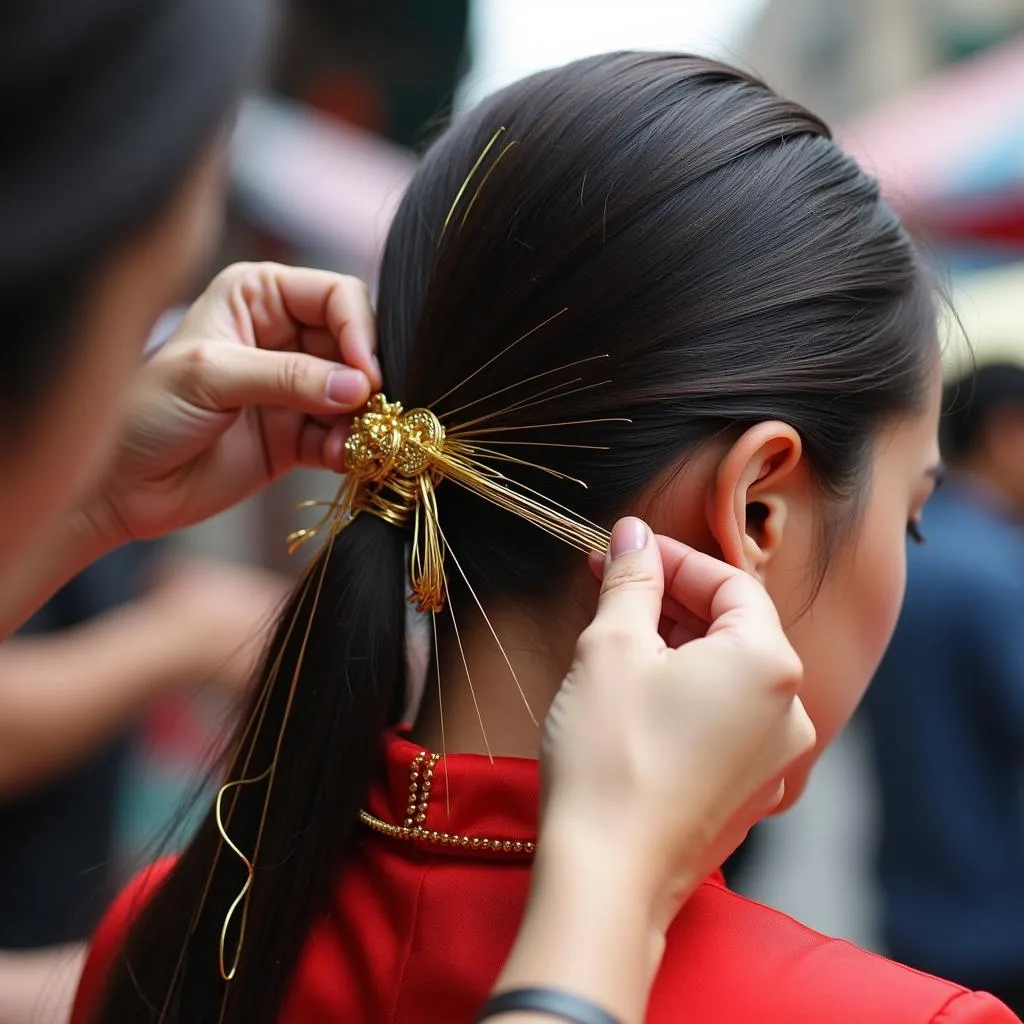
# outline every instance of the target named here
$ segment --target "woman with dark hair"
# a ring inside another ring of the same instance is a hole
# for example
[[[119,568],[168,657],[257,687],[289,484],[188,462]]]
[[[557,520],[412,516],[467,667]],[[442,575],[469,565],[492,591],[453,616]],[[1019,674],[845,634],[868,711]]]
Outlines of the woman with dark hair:
[[[682,55],[626,53],[584,60],[511,85],[450,127],[427,153],[390,230],[380,278],[379,330],[384,392],[356,422],[348,445],[350,481],[328,513],[328,541],[285,611],[236,738],[222,796],[181,858],[157,866],[126,892],[96,937],[74,1022],[468,1021],[498,976],[524,909],[537,825],[537,715],[552,703],[595,603],[595,584],[570,553],[626,512],[763,582],[805,670],[801,696],[823,746],[858,703],[893,629],[904,586],[905,536],[915,537],[939,472],[936,436],[941,389],[933,294],[917,252],[875,184],[831,139],[824,123],[747,75],[712,61]],[[669,927],[647,1021],[1004,1022],[1016,1019],[998,1002],[829,940],[729,892],[713,873]],[[426,697],[406,728],[406,591],[420,607],[435,617]],[[631,829],[617,817],[580,852],[579,874],[604,850],[633,863]],[[784,805],[798,798],[813,760],[810,753],[786,773]],[[616,912],[603,927],[629,928],[621,892],[611,884],[602,897]],[[691,634],[692,616],[670,614],[661,624],[670,643]],[[667,746],[649,745],[645,759],[669,775],[676,764]],[[624,631],[601,657],[613,670],[634,644]],[[633,548],[652,546],[646,527],[627,519],[634,533]],[[676,908],[670,899],[657,904],[666,923]]]
[[[267,34],[267,5],[256,0],[10,0],[0,14],[0,107],[6,115],[0,177],[0,464],[0,636],[7,636],[76,571],[130,539],[156,536],[219,512],[298,464],[341,470],[349,417],[381,384],[370,304],[361,284],[332,273],[267,265],[229,267],[205,292],[165,347],[139,369],[143,340],[159,314],[178,300],[214,239],[224,185],[224,139],[232,108],[258,60]],[[668,923],[654,915],[624,915],[619,929],[593,929],[595,898],[608,886],[650,908],[665,887],[680,901],[764,808],[778,800],[778,773],[813,740],[798,698],[799,668],[769,600],[744,574],[665,538],[635,551],[638,528],[632,520],[621,527],[605,577],[602,612],[563,692],[558,715],[550,717],[545,852],[506,985],[564,984],[578,993],[527,993],[526,1010],[541,997],[579,1008],[581,995],[629,1009],[647,998],[657,941]],[[600,784],[609,779],[628,795],[637,862],[595,858],[586,877],[571,875],[580,841],[608,820],[628,820]],[[713,771],[675,773],[670,815],[655,814],[652,798],[666,790],[639,753],[671,735],[676,767],[714,760]],[[657,632],[663,585],[667,617],[704,614],[710,635],[669,651]],[[759,713],[751,716],[724,684],[732,684]],[[352,729],[378,729],[353,711]],[[589,941],[570,945],[564,938],[583,928]],[[611,962],[640,964],[640,970],[606,970]]]

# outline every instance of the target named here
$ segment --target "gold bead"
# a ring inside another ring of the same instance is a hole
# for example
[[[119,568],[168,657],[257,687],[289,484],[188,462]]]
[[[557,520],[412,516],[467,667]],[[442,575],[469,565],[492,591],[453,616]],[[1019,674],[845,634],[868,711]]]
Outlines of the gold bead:
[[[514,845],[515,852],[522,852],[523,848],[523,843],[517,841]]]
[[[464,847],[468,847],[470,841],[468,837],[463,836],[460,840],[460,844]]]
[[[471,844],[473,848],[479,848],[481,844],[481,840],[478,838],[472,838]]]
[[[480,840],[480,844],[481,848],[486,850],[489,849],[491,845],[491,841],[485,838]]]
[[[412,827],[414,823],[413,819],[410,817],[405,819],[404,826],[408,828]]]
[[[421,823],[426,820],[426,815],[422,813],[416,816],[416,822]]]
[[[419,810],[424,813],[428,807],[427,801],[422,801],[419,805]]]

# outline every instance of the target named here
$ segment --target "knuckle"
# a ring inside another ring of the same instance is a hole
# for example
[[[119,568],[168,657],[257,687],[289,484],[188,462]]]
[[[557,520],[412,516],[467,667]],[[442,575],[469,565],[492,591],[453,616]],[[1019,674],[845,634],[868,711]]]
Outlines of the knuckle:
[[[173,391],[189,400],[207,401],[218,391],[218,384],[221,374],[217,350],[218,346],[199,341],[179,343],[173,350],[173,355],[165,364],[168,384]]]
[[[789,696],[796,697],[801,690],[804,676],[803,663],[788,641],[781,641],[760,652],[759,661],[769,673],[777,692]]]
[[[310,390],[313,375],[310,367],[304,359],[290,358],[281,361],[277,371],[277,386],[282,393],[293,394],[305,394]]]
[[[240,261],[228,265],[217,274],[214,279],[214,284],[228,287],[250,275],[257,264],[246,261]]]
[[[596,623],[587,628],[581,635],[577,644],[577,651],[582,660],[589,660],[593,658],[605,658],[613,653],[620,655],[630,650],[634,643],[634,634],[626,627],[617,623],[606,624]]]
[[[584,630],[577,640],[576,651],[578,659],[585,662],[591,660],[594,656],[599,655],[603,648],[603,642],[600,629],[592,624]]]
[[[605,576],[603,587],[605,593],[624,589],[647,590],[658,590],[658,582],[649,570],[640,565],[625,565],[620,567],[613,567]]]

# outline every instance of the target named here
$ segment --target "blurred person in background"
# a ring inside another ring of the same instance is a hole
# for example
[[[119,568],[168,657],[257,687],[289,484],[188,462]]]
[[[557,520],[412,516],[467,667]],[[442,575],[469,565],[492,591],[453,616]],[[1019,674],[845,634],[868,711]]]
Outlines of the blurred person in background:
[[[142,342],[159,314],[179,300],[215,238],[225,179],[224,142],[232,110],[258,59],[266,36],[265,5],[251,0],[12,0],[0,12],[0,110],[7,114],[0,176],[0,480],[0,636],[7,636],[83,568],[132,540],[152,538],[211,516],[248,496],[297,465],[343,470],[342,447],[351,415],[381,383],[366,288],[338,274],[270,265],[241,265],[222,272],[192,307],[169,343],[140,368]],[[622,547],[605,571],[601,619],[575,666],[547,735],[549,844],[506,982],[567,982],[585,994],[615,993],[631,1019],[646,1000],[671,908],[686,899],[752,819],[780,799],[779,777],[794,757],[806,753],[814,737],[797,698],[800,671],[770,602],[745,573],[667,541]],[[625,810],[594,781],[599,769],[625,787],[632,835],[644,869],[605,858],[599,877],[579,873],[574,845]],[[668,606],[705,612],[718,633],[669,653],[657,632],[663,589],[663,556],[673,565]],[[667,753],[673,789],[666,816],[661,773],[620,771],[654,738]],[[588,926],[609,891],[622,896],[613,928]],[[744,687],[743,699],[721,702],[723,680]],[[713,752],[720,773],[692,770]],[[677,686],[683,680],[712,680],[714,687]],[[574,793],[570,814],[557,796]],[[614,676],[601,667],[617,652]],[[588,941],[570,941],[576,928]]]
[[[1020,1015],[1024,1014],[1024,525],[1024,368],[1013,364],[985,365],[947,389],[942,435],[949,476],[929,508],[925,546],[910,549],[907,597],[896,631],[863,708],[870,726],[882,811],[878,872],[883,900],[886,953],[915,966],[995,993]]]
[[[420,148],[442,115],[448,112],[465,63],[469,0],[374,0],[289,0],[271,81],[274,90],[414,150]]]
[[[70,998],[51,991],[54,978],[79,955],[73,944],[87,938],[120,882],[117,845],[120,794],[140,716],[153,701],[212,683],[232,702],[241,697],[262,643],[260,630],[284,594],[284,582],[263,571],[197,560],[157,562],[153,545],[135,544],[111,553],[66,585],[11,639],[0,645],[0,909],[0,1022],[12,1024],[37,1020],[46,1007]]]

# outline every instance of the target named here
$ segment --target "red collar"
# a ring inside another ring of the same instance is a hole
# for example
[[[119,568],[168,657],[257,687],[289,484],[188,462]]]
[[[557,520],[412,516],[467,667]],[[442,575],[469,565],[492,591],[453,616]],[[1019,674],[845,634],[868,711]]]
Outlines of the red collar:
[[[484,755],[464,754],[437,755],[410,741],[406,730],[388,733],[384,739],[385,777],[372,789],[363,822],[378,832],[406,842],[412,848],[441,855],[524,860],[531,858],[536,843],[540,789],[538,762],[532,759],[502,757],[491,760]],[[714,884],[725,885],[720,870],[708,879]]]

